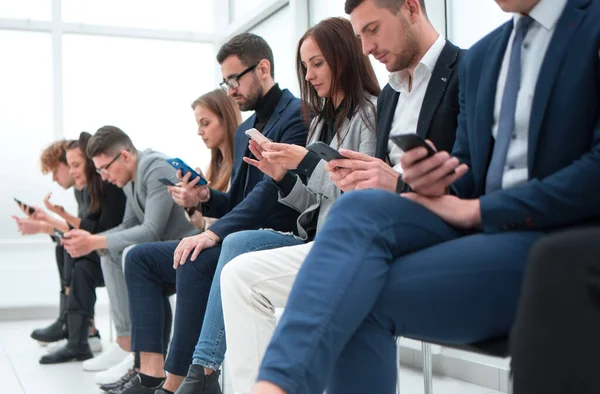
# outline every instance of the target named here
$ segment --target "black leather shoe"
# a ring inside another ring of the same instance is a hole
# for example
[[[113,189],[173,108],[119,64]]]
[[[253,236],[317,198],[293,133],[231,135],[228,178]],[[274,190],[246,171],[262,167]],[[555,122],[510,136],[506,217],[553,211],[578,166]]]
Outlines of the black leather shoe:
[[[69,314],[67,317],[67,323],[70,327],[68,341],[66,345],[55,352],[43,356],[40,360],[40,364],[54,364],[72,361],[83,361],[92,358],[93,354],[88,342],[89,325],[90,323],[88,318],[82,315],[74,314]]]
[[[49,343],[55,342],[67,338],[68,335],[67,330],[66,314],[67,302],[67,296],[61,292],[60,297],[59,317],[56,321],[47,327],[34,330],[31,335],[31,338],[40,342]]]
[[[50,343],[58,341],[67,338],[67,332],[65,322],[63,319],[58,319],[47,327],[34,330],[31,334],[31,338],[38,341],[46,343]]]
[[[137,375],[127,383],[121,388],[119,388],[109,391],[109,394],[155,394],[156,390],[160,390],[160,387],[149,388],[142,385],[139,375]]]
[[[137,376],[137,371],[136,373],[135,369],[131,369],[117,381],[113,383],[102,385],[99,388],[104,391],[109,391],[117,389],[122,389],[126,383],[127,384],[130,381]]]
[[[220,371],[216,371],[210,375],[206,376],[204,373],[204,367],[200,365],[192,364],[189,368],[188,372],[182,383],[174,394],[221,394],[222,392],[218,381],[220,373]]]
[[[40,364],[55,364],[68,362],[73,361],[84,361],[88,359],[93,358],[93,354],[89,345],[80,347],[72,348],[67,344],[55,352],[43,356],[40,360]]]

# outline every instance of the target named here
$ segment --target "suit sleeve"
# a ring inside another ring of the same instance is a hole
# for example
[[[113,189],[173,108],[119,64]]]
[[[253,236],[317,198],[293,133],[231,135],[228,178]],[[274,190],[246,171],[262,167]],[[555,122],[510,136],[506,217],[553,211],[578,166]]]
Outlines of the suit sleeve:
[[[600,187],[598,187],[598,178],[600,174],[600,118],[599,116],[593,134],[593,145],[591,150],[573,163],[557,172],[543,179],[532,179],[523,185],[491,193],[480,197],[483,230],[491,233],[512,230],[516,228],[523,228],[531,230],[546,230],[578,223],[584,222],[592,216],[600,217]]]
[[[288,208],[278,203],[278,190],[274,183],[268,177],[264,176],[262,180],[258,182],[251,192],[238,205],[212,225],[210,229],[212,231],[222,239],[231,233],[244,230],[259,229],[269,216],[275,215],[279,212]],[[304,146],[306,143],[307,132],[306,125],[299,112],[293,116],[288,124],[283,126],[285,130],[281,139],[279,142]],[[217,194],[218,198],[222,198]]]
[[[141,182],[145,182],[147,190],[143,222],[130,228],[123,228],[123,225],[119,226],[116,230],[105,233],[108,250],[121,250],[130,245],[135,244],[160,241],[162,236],[165,232],[168,221],[171,214],[174,209],[182,209],[175,205],[171,197],[164,186],[158,180],[159,178],[172,176],[172,172],[168,167],[155,164],[151,165],[150,169],[142,176]],[[126,219],[128,219],[128,208],[126,208]]]

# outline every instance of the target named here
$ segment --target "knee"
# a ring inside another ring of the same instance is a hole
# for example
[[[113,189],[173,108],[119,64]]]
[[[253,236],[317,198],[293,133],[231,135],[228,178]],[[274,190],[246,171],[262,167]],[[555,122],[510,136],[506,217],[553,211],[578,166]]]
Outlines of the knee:
[[[140,271],[147,265],[145,262],[147,256],[147,252],[146,248],[144,244],[133,247],[129,252],[128,252],[124,260],[124,272],[126,281],[131,281],[134,277],[139,276]]]
[[[264,231],[258,230],[246,230],[233,233],[227,236],[223,241],[220,260],[227,259],[225,260],[230,260],[239,255],[252,250],[256,247],[257,243],[264,235]]]
[[[249,255],[242,255],[233,259],[223,267],[220,277],[220,282],[222,293],[231,288],[247,287],[249,284],[249,275],[252,270],[248,268],[252,266],[251,261],[252,257]]]

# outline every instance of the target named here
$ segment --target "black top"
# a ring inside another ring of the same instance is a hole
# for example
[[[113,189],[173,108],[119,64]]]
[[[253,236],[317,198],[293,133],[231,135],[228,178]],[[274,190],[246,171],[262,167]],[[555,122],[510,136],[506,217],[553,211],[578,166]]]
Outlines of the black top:
[[[256,119],[254,127],[262,132],[268,121],[273,113],[283,94],[282,90],[279,87],[276,83],[263,97],[257,104],[255,111]]]
[[[89,212],[82,219],[80,225],[80,229],[85,230],[93,234],[97,234],[117,226],[122,222],[126,203],[126,198],[124,192],[118,187],[107,182],[103,182],[103,186],[101,207],[96,211],[91,213]],[[85,193],[88,200],[89,202],[89,194]],[[87,192],[87,188],[84,190]]]

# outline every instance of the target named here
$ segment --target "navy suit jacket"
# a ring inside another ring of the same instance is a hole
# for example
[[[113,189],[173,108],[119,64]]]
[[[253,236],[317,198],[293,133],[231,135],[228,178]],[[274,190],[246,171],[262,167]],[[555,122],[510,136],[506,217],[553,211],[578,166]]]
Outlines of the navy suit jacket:
[[[226,193],[211,189],[211,199],[206,203],[202,204],[202,213],[208,217],[220,218],[209,228],[222,239],[233,232],[265,228],[288,232],[297,232],[296,221],[298,212],[278,202],[278,189],[272,181],[258,169],[244,162],[243,157],[249,155],[249,138],[245,135],[245,131],[255,126],[256,114],[252,116],[240,125],[236,131],[234,146],[234,159],[230,190]],[[304,146],[307,139],[307,127],[301,112],[300,100],[284,88],[283,94],[268,122],[261,133],[273,141]]]
[[[451,151],[455,141],[455,137],[459,107],[458,102],[458,66],[466,51],[460,49],[447,40],[445,45],[436,63],[420,110],[416,133],[424,139],[430,139],[438,150]],[[388,84],[383,89],[377,101],[377,112],[378,134],[375,157],[379,158],[385,161],[388,157],[387,150],[392,124],[400,94]]]
[[[533,99],[528,139],[528,162],[529,180],[526,184],[484,195],[486,174],[493,148],[492,128],[494,103],[499,72],[513,25],[510,21],[488,35],[471,48],[462,62],[459,73],[459,96],[460,110],[456,142],[452,153],[471,167],[468,173],[453,185],[454,192],[461,198],[480,198],[483,230],[490,233],[525,229],[542,231],[590,223],[599,223],[600,216],[600,0],[569,0],[557,24],[541,68]]]

